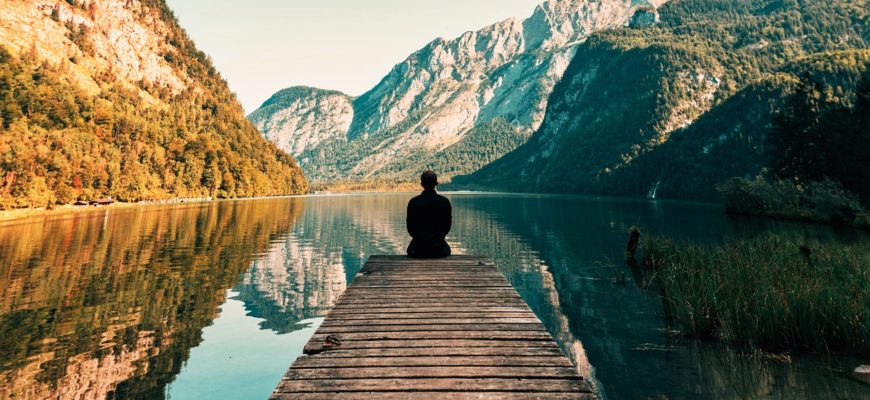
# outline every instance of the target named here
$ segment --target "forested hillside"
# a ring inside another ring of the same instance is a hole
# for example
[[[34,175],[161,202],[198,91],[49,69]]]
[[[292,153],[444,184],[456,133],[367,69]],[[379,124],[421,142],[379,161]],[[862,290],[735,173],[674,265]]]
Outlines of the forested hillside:
[[[198,51],[162,0],[132,1],[38,1],[10,0],[0,4],[0,98],[2,102],[0,136],[0,208],[43,206],[104,197],[127,201],[184,197],[230,197],[276,195],[307,192],[307,184],[293,159],[262,138],[252,124],[245,119],[240,104],[204,53]]]
[[[870,60],[867,45],[870,34],[866,21],[867,1],[775,0],[673,0],[660,7],[660,23],[653,27],[619,29],[596,34],[583,44],[551,97],[544,123],[527,144],[474,174],[456,180],[468,186],[529,191],[573,192],[703,199],[717,199],[716,185],[734,176],[753,176],[763,173],[771,155],[765,145],[768,128],[803,74],[809,74],[819,86],[827,101],[848,104],[854,101],[855,89]]]

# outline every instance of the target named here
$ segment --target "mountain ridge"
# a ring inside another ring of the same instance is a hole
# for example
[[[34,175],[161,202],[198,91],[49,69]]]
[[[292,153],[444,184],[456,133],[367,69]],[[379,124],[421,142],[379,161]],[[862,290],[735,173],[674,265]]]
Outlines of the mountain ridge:
[[[660,7],[661,24],[645,29],[622,29],[597,33],[578,48],[578,53],[550,100],[546,121],[526,144],[476,172],[455,179],[458,187],[539,192],[560,192],[706,200],[720,199],[715,187],[731,177],[753,177],[763,173],[769,150],[765,145],[767,129],[801,74],[810,73],[831,99],[847,99],[868,67],[866,9],[848,1],[825,1],[674,0]],[[685,88],[686,76],[674,72],[691,70],[705,66],[711,67],[718,82],[711,91],[694,92]],[[608,69],[601,66],[617,58],[637,65],[633,70]],[[652,85],[645,93],[607,97],[608,93],[632,94],[639,78]],[[682,107],[683,117],[672,119]],[[660,64],[661,68],[650,69],[651,62]],[[586,90],[593,90],[594,94],[583,97]],[[600,67],[598,75],[588,73]]]
[[[443,153],[479,128],[507,122],[521,135],[528,137],[543,120],[548,95],[561,76],[574,54],[574,47],[591,32],[628,24],[635,11],[664,3],[659,1],[608,0],[604,1],[569,0],[550,0],[539,5],[527,19],[510,18],[474,31],[469,31],[454,39],[435,39],[394,67],[375,87],[353,100],[353,114],[350,126],[344,130],[345,121],[322,121],[309,127],[309,133],[300,131],[295,124],[270,123],[268,113],[256,111],[248,116],[268,138],[297,158],[308,176],[317,181],[387,179],[410,181],[424,165],[447,171],[472,172],[461,163],[445,162]],[[509,141],[501,143],[496,153],[468,147],[468,157],[485,153],[484,162],[489,162],[516,146],[513,134]],[[308,102],[326,101],[328,108],[337,106],[345,100],[324,98],[317,92]],[[409,159],[417,160],[417,164],[409,166]]]

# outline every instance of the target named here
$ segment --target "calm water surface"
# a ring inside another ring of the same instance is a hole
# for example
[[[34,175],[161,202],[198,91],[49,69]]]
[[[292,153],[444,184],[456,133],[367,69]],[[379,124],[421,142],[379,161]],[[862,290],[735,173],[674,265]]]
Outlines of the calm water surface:
[[[402,253],[409,239],[404,229],[404,208],[411,194],[307,197],[112,210],[35,219],[0,226],[0,398],[32,399],[53,398],[195,398],[260,399],[269,393],[369,255]],[[848,378],[848,371],[866,360],[796,356],[790,365],[741,354],[720,345],[684,339],[667,329],[658,297],[639,288],[639,281],[621,261],[628,227],[638,224],[647,232],[689,238],[702,242],[719,242],[728,237],[749,237],[768,231],[849,242],[868,239],[864,233],[832,231],[818,226],[728,219],[713,205],[572,197],[482,194],[453,194],[454,227],[448,240],[457,253],[490,255],[584,374],[590,376],[604,399],[870,399],[870,387]],[[627,275],[627,285],[613,283],[620,272]]]

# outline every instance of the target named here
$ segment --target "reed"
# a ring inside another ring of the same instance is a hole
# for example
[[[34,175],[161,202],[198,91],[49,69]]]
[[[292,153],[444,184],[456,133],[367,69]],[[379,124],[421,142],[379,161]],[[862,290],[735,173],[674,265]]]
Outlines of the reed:
[[[645,238],[642,243],[644,265],[651,269],[660,289],[668,318],[678,322],[689,336],[719,339],[768,351],[801,350],[816,352],[854,352],[867,355],[870,351],[870,243],[850,244],[796,240],[768,234],[753,239],[729,241],[723,245],[701,245],[657,237]]]

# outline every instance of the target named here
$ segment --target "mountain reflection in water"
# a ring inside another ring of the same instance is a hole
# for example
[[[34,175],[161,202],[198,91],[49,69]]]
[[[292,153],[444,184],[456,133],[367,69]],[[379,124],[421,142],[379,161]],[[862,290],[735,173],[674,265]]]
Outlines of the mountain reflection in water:
[[[165,207],[149,207],[43,218],[0,227],[0,398],[186,398],[207,384],[210,398],[242,392],[268,393],[301,349],[305,336],[283,341],[271,338],[310,334],[318,318],[326,315],[370,254],[402,254],[408,240],[404,227],[405,205],[411,194],[300,197]],[[788,234],[822,236],[832,240],[867,240],[854,232],[844,237],[822,228],[751,220],[727,220],[718,208],[706,205],[572,197],[476,194],[451,196],[454,206],[454,227],[448,240],[456,253],[490,255],[586,377],[592,376],[603,397],[611,399],[776,398],[862,398],[868,388],[846,378],[843,358],[823,362],[811,357],[798,357],[791,366],[745,356],[722,346],[682,339],[667,332],[658,298],[638,288],[621,260],[626,230],[634,224],[652,232],[711,242],[773,230]],[[254,364],[267,363],[283,367],[259,379]],[[625,287],[611,282],[620,270],[629,274]],[[241,353],[252,368],[239,365]]]

